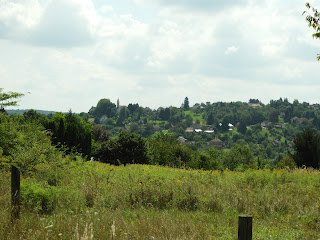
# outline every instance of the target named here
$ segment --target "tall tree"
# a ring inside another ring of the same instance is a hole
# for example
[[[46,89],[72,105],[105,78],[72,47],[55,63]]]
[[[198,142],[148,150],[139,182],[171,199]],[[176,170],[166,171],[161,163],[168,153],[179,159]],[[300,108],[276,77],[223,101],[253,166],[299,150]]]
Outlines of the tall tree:
[[[104,115],[105,115],[109,118],[116,116],[117,112],[117,109],[115,104],[113,103],[108,99],[101,99],[98,103],[96,107],[95,109],[94,107],[93,113],[94,117],[100,120],[100,118]]]
[[[121,132],[116,139],[110,139],[107,141],[102,143],[100,147],[96,152],[94,156],[99,160],[103,162],[117,165],[120,164],[131,164],[135,163],[142,164],[147,164],[148,162],[147,152],[145,144],[145,140],[140,135],[135,133]]]
[[[190,109],[189,105],[189,101],[187,96],[184,101],[183,108],[183,109],[187,111],[188,110]]]
[[[295,137],[294,142],[294,153],[293,157],[298,167],[300,167],[304,165],[308,167],[319,168],[320,156],[320,138],[319,136],[314,130],[310,129],[305,129]]]
[[[121,108],[119,114],[117,121],[117,125],[121,125],[120,126],[124,124],[124,122],[127,117],[126,108]]]
[[[11,220],[14,221],[19,218],[20,212],[20,172],[13,162],[11,165]],[[19,139],[19,135],[13,127],[14,131],[7,131],[9,130],[8,126],[12,127],[13,125],[11,121],[7,126],[5,118],[0,121],[1,125],[3,131],[0,130],[0,146],[1,154],[10,157],[12,149],[16,146],[17,139]],[[6,93],[2,92],[4,88],[0,88],[0,108],[1,112],[5,112],[4,107],[9,106],[17,106],[18,101],[14,100],[23,96],[23,94],[15,92],[10,92]]]
[[[17,106],[18,102],[19,101],[15,100],[21,97],[25,95],[24,94],[15,92],[6,92],[8,93],[3,92],[3,88],[0,88],[0,109],[4,110],[3,109],[8,106]]]
[[[207,117],[207,125],[212,125],[214,122],[214,116],[212,112],[210,112]]]
[[[245,121],[241,121],[238,127],[238,132],[242,133],[244,136],[247,130],[246,123]]]
[[[306,11],[303,12],[303,14],[307,14],[306,19],[306,20],[309,24],[309,27],[313,27],[316,32],[312,35],[315,38],[320,38],[320,25],[319,27],[320,19],[320,13],[308,3],[306,3],[306,6],[308,10],[312,10],[312,13],[310,13]],[[319,53],[317,58],[320,62],[320,55]]]

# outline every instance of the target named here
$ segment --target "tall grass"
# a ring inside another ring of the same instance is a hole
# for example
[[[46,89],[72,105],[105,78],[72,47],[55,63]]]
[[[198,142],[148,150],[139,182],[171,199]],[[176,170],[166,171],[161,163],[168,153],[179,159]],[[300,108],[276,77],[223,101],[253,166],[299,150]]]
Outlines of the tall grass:
[[[23,206],[20,221],[13,226],[10,222],[10,179],[8,171],[2,169],[0,175],[0,239],[235,239],[237,234],[237,216],[242,213],[250,214],[254,216],[253,231],[254,239],[320,239],[320,171],[301,169],[292,171],[284,170],[249,170],[245,172],[186,170],[144,165],[113,166],[95,162],[68,161],[57,166],[46,164],[37,166],[37,171],[33,176],[22,179],[22,198]]]

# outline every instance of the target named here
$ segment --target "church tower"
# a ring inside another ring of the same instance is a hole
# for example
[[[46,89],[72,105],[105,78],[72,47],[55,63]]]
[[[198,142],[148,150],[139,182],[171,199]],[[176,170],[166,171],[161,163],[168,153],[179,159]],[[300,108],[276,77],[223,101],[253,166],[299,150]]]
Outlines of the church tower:
[[[117,100],[117,109],[119,110],[120,107],[119,98]]]

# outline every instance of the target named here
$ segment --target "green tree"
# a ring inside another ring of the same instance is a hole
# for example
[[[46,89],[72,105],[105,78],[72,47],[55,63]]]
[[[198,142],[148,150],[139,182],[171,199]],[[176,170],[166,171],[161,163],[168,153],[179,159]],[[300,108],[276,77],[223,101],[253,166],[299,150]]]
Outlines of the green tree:
[[[210,112],[207,117],[207,125],[212,125],[214,122],[214,116],[212,112]]]
[[[126,108],[121,108],[119,114],[117,121],[117,125],[121,126],[123,125],[125,120],[127,117]]]
[[[235,170],[237,168],[241,166],[244,168],[254,167],[253,166],[253,155],[251,151],[250,150],[248,145],[236,145],[232,147],[225,157],[224,162],[224,166],[229,169],[231,170]]]
[[[303,14],[307,14],[306,19],[306,20],[309,24],[309,27],[313,27],[316,32],[312,35],[314,38],[320,38],[320,25],[319,27],[320,19],[320,13],[315,8],[311,7],[309,3],[306,3],[306,6],[308,10],[312,10],[312,13],[310,13],[306,11],[303,12]],[[319,56],[317,58],[320,62],[320,55],[318,54]]]
[[[296,168],[296,164],[292,156],[290,155],[288,155],[286,156],[277,163],[277,167],[282,169],[285,168],[293,169]]]
[[[190,109],[189,105],[189,101],[187,96],[184,101],[183,108],[183,109],[187,111],[188,110]]]
[[[140,129],[140,127],[138,123],[131,123],[129,127],[130,132],[133,133],[133,132],[138,133]]]
[[[110,139],[109,141],[102,143],[100,148],[95,153],[94,157],[103,162],[117,165],[120,164],[132,164],[136,163],[143,164],[147,164],[148,162],[147,153],[145,143],[145,141],[140,134],[125,132],[125,131],[120,133],[116,139]]]
[[[247,127],[244,121],[241,121],[238,127],[238,132],[243,133],[241,134],[245,135],[247,131]]]
[[[105,142],[109,140],[109,135],[110,135],[108,131],[101,127],[96,125],[94,125],[92,130],[93,140],[97,141],[98,142]]]
[[[277,123],[279,120],[279,111],[275,109],[272,109],[269,114],[269,121],[274,122],[272,123]]]
[[[139,104],[131,104],[131,102],[128,106],[128,109],[130,113],[130,116],[133,116],[135,112],[139,109]]]
[[[191,126],[193,123],[193,119],[191,115],[189,114],[187,114],[185,118],[187,126]]]
[[[320,154],[320,138],[319,136],[314,130],[310,129],[306,129],[295,136],[294,141],[294,151],[293,158],[296,163],[298,167],[302,167],[303,165],[308,167],[319,168]]]
[[[25,95],[24,94],[15,92],[6,92],[8,93],[3,92],[3,88],[0,88],[0,109],[3,110],[4,110],[5,107],[10,106],[16,106],[18,105],[18,101],[16,99],[20,98]]]
[[[142,134],[144,137],[147,137],[154,133],[154,128],[153,124],[149,122],[150,123],[146,123],[144,126],[144,130]]]
[[[115,104],[113,103],[108,99],[101,99],[98,103],[96,107],[94,108],[92,112],[94,117],[96,121],[99,121],[102,116],[105,115],[109,118],[115,117],[117,113],[117,109]]]
[[[150,160],[151,164],[159,165],[172,166],[180,166],[189,162],[192,158],[192,151],[185,146],[181,145],[175,138],[172,134],[162,132],[156,134],[152,138],[148,139],[147,144],[148,155]]]
[[[52,132],[52,140],[55,145],[61,144],[67,147],[67,153],[74,151],[81,153],[90,158],[91,154],[92,127],[92,125],[83,120],[80,116],[73,113],[72,114],[71,109],[68,114],[60,113],[56,113],[53,117],[53,119],[49,119],[44,123],[44,127]]]
[[[89,113],[81,112],[79,115],[84,121],[88,121],[90,117]]]

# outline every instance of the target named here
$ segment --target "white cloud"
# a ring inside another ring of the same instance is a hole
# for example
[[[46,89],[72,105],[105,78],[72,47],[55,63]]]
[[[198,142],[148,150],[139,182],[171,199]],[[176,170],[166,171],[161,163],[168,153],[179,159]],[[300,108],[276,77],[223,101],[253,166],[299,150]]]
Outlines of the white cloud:
[[[316,53],[320,52],[320,41],[311,38],[312,31],[301,16],[304,6],[299,0],[285,1],[276,0],[255,2],[250,0],[236,1],[221,1],[195,0],[179,1],[157,0],[111,0],[106,3],[101,1],[93,0],[32,0],[10,1],[0,0],[0,39],[0,49],[2,53],[0,60],[1,86],[11,91],[31,92],[22,103],[25,107],[67,111],[70,107],[75,111],[86,111],[100,99],[107,97],[114,101],[119,97],[124,105],[133,102],[152,107],[173,105],[180,106],[186,95],[193,102],[218,101],[246,101],[250,98],[259,98],[267,101],[272,98],[302,96],[299,90],[307,91],[320,87],[316,77],[319,64],[315,61]]]
[[[240,47],[231,46],[227,48],[224,53],[227,55],[238,52],[239,48]]]
[[[100,12],[103,14],[106,14],[111,13],[115,10],[114,9],[112,6],[108,5],[104,5],[100,8]]]
[[[35,0],[26,0],[24,1],[0,1],[0,38],[11,39],[24,39],[27,31],[31,29],[36,25],[40,18],[42,13],[42,9],[39,3]]]
[[[47,5],[41,18],[31,34],[31,41],[36,45],[59,47],[72,47],[86,45],[92,43],[92,25],[98,23],[98,18],[95,13],[94,7],[90,1],[53,0]]]

